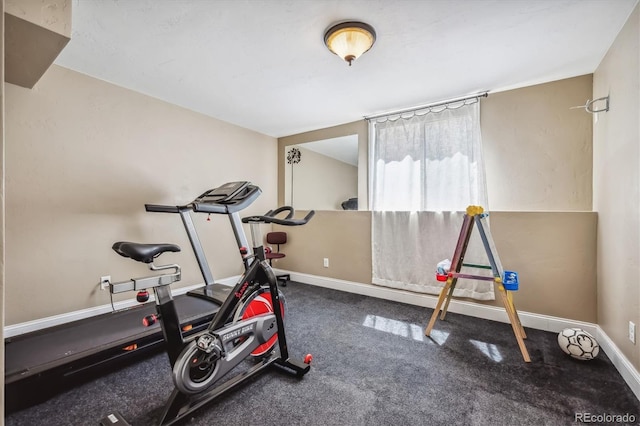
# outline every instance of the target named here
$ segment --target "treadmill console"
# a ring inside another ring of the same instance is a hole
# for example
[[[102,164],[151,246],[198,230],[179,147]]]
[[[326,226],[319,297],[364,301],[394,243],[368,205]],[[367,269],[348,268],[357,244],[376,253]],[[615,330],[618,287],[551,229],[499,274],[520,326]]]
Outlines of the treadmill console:
[[[178,213],[183,210],[192,210],[196,212],[219,214],[231,214],[242,210],[249,206],[261,193],[261,188],[246,181],[239,181],[237,182],[230,182],[216,188],[209,190],[202,194],[189,204],[182,206],[171,206],[151,204],[145,204],[146,210],[151,212]]]
[[[216,188],[207,191],[194,200],[191,204],[195,212],[218,213],[228,214],[242,210],[247,207],[259,196],[261,192],[260,188],[246,181],[238,181],[236,182],[230,182]]]
[[[249,185],[251,183],[244,181],[237,182],[230,182],[223,185],[217,188],[212,189],[206,192],[199,197],[199,199],[205,197],[210,197],[209,202],[228,203],[233,201],[235,197],[241,195],[241,191],[245,190]]]

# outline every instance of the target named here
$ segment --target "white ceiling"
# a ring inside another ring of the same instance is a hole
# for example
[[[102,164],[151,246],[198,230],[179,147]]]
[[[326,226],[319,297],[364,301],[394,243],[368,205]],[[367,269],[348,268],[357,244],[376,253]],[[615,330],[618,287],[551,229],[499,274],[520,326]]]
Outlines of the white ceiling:
[[[496,91],[593,73],[639,0],[192,0],[76,0],[72,2],[73,37],[56,61],[59,65],[270,136],[279,137],[355,121],[367,115],[443,100],[485,90]],[[377,31],[377,41],[371,50],[350,66],[327,50],[323,42],[324,31],[335,22],[347,19],[360,20],[371,24]]]

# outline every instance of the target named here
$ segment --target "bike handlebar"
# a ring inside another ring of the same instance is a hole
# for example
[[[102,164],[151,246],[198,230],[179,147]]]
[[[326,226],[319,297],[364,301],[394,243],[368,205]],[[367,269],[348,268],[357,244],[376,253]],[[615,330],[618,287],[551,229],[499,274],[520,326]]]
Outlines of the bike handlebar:
[[[243,223],[253,222],[268,223],[273,223],[285,226],[297,226],[306,224],[315,214],[315,210],[311,210],[303,219],[294,219],[293,217],[295,212],[292,206],[284,206],[278,208],[275,210],[271,210],[260,216],[250,216],[242,219]],[[289,212],[285,218],[278,218],[274,216],[286,211]]]

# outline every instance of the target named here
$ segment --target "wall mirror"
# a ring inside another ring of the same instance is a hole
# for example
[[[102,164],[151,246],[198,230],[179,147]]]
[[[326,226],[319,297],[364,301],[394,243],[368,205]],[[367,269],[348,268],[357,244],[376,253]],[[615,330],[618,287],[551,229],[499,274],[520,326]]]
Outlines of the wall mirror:
[[[284,200],[286,205],[292,205],[295,209],[306,210],[358,210],[358,134],[353,134],[333,138],[295,144],[286,146],[284,152]]]

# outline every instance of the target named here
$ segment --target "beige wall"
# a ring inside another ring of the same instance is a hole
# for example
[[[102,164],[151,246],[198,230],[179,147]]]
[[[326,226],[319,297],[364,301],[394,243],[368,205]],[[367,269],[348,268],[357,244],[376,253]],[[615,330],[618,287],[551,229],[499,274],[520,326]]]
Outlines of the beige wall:
[[[596,322],[596,269],[596,216],[591,209],[591,117],[583,111],[569,110],[570,106],[582,104],[591,97],[592,77],[588,75],[511,91],[493,94],[482,100],[481,111],[483,145],[488,165],[488,190],[490,198],[492,233],[504,267],[518,272],[521,276],[521,290],[514,295],[519,310],[583,321]],[[366,212],[318,212],[310,224],[304,227],[284,229],[290,234],[290,243],[282,249],[288,256],[276,266],[298,272],[367,284],[371,284],[371,216]],[[331,127],[329,135],[319,131],[279,139],[279,150],[290,144],[335,136],[336,129]],[[521,173],[509,166],[513,161],[521,164]],[[322,266],[324,257],[330,258],[330,269]],[[535,135],[520,134],[523,127]],[[546,130],[540,132],[532,122]],[[452,254],[456,244],[454,240],[451,244]],[[572,303],[563,303],[569,297]],[[489,304],[499,305],[499,300]]]
[[[371,283],[371,213],[367,211],[318,211],[309,223],[300,227],[289,227],[273,226],[288,233],[288,240],[286,246],[281,246],[281,250],[288,256],[277,262],[274,267],[326,277],[362,283]],[[329,268],[323,268],[323,258],[329,258]]]
[[[110,275],[117,281],[145,275],[148,271],[144,265],[120,257],[111,250],[112,243],[119,240],[147,242],[175,242],[183,248],[183,253],[163,255],[158,263],[179,263],[183,268],[183,286],[203,282],[178,215],[145,213],[144,203],[185,204],[206,190],[229,181],[240,180],[252,181],[263,189],[263,194],[246,213],[262,213],[276,206],[276,139],[210,118],[54,65],[32,90],[6,84],[6,295],[5,312],[7,325],[109,303],[109,292],[98,290],[99,276]],[[216,279],[241,273],[242,266],[228,221],[220,215],[207,222],[205,216],[199,215],[194,218]]]
[[[491,231],[502,263],[505,269],[517,271],[520,277],[520,290],[514,293],[514,300],[519,310],[581,321],[596,322],[596,244],[595,240],[597,217],[593,212],[495,212],[491,213]],[[277,227],[289,234],[288,243],[280,249],[288,255],[276,263],[275,267],[303,273],[366,284],[371,284],[371,213],[362,211],[357,212],[321,211],[316,214],[310,223],[302,227]],[[474,303],[502,306],[500,300]],[[323,268],[323,258],[330,258],[329,268]],[[452,255],[455,248],[454,240],[450,245]],[[434,275],[425,278],[435,280],[435,264]]]
[[[491,232],[502,263],[505,269],[518,271],[520,280],[520,289],[512,295],[519,310],[529,312],[594,323],[596,322],[596,238],[597,214],[592,212],[495,212],[490,213],[491,223]]]
[[[297,146],[301,153],[301,161],[296,164],[286,164],[285,171],[285,204],[292,205],[297,209],[308,210],[342,210],[341,203],[352,197],[357,197],[358,191],[358,167],[343,162],[302,147]],[[291,178],[292,167],[294,175],[293,182]],[[290,202],[293,195],[294,204]],[[293,185],[293,194],[290,191]]]
[[[594,115],[594,197],[593,208],[599,215],[597,279],[598,297],[598,323],[636,368],[640,369],[640,343],[632,344],[627,336],[629,320],[640,326],[640,106],[640,7],[638,5],[594,74],[593,99],[610,95],[610,111]],[[640,337],[636,331],[636,340]]]
[[[592,130],[591,117],[582,109],[568,109],[573,106],[582,105],[591,97],[592,75],[578,77],[504,92],[490,94],[481,104],[481,124],[485,158],[489,203],[490,210],[529,211],[590,211],[592,206]]]

